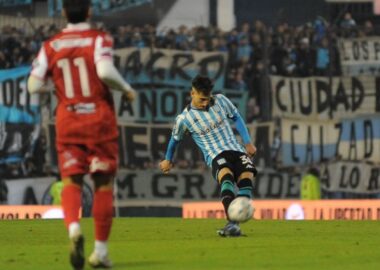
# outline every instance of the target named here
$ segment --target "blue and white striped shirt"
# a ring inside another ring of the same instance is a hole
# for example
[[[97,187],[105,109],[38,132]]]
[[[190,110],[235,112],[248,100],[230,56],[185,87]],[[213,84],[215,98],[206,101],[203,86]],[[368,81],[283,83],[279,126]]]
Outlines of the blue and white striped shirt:
[[[219,154],[224,151],[233,150],[235,151],[246,152],[244,147],[240,144],[238,142],[229,122],[229,120],[240,116],[240,115],[237,109],[228,98],[221,94],[214,95],[214,104],[210,106],[208,110],[200,110],[188,107],[179,115],[177,117],[173,128],[172,135],[175,141],[181,141],[183,137],[186,133],[189,133],[203,153],[206,162],[208,166],[211,166],[212,160]]]

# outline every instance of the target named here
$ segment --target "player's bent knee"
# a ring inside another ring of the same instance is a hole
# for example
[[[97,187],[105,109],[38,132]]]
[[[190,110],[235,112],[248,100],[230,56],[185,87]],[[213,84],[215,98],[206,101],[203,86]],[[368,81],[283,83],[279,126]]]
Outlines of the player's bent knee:
[[[83,179],[84,175],[82,174],[77,174],[79,175],[74,175],[62,178],[62,183],[63,181],[64,185],[77,185],[81,187],[83,186]]]
[[[248,178],[241,178],[243,179],[239,179],[237,183],[237,185],[239,188],[242,187],[251,187],[253,186],[253,182],[252,179]]]
[[[114,175],[107,174],[101,173],[95,173],[91,175],[94,182],[95,188],[96,190],[101,189],[112,189],[113,185],[113,183]]]
[[[220,182],[220,186],[221,196],[222,200],[228,199],[230,202],[235,196],[235,187],[234,182],[233,175],[229,173],[225,173],[221,178],[219,184]]]
[[[239,190],[238,192],[238,196],[241,196],[246,197],[250,199],[252,198],[253,183],[252,179],[248,178],[242,178],[241,180],[240,178],[237,184]]]
[[[223,180],[228,178],[229,180],[233,180],[234,178],[234,176],[232,172],[229,168],[225,167],[227,168],[223,168],[219,171],[218,176],[218,182],[221,183],[223,182]]]
[[[238,182],[243,179],[249,179],[253,181],[254,177],[255,177],[253,172],[247,171],[242,173],[241,173],[237,180]]]

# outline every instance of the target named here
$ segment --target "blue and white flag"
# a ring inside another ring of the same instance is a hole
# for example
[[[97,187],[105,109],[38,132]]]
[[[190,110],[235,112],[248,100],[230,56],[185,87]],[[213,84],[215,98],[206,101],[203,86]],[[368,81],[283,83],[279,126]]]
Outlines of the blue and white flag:
[[[21,162],[31,152],[36,141],[39,135],[40,130],[39,125],[41,119],[39,101],[38,95],[29,95],[26,86],[26,80],[31,67],[21,67],[13,69],[0,70],[0,163]]]

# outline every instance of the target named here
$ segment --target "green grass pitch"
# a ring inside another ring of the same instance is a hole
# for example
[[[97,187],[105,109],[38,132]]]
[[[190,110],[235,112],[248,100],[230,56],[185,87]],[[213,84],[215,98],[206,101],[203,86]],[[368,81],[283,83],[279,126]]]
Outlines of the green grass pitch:
[[[380,269],[380,223],[374,221],[251,221],[241,226],[246,236],[237,238],[222,238],[216,235],[216,230],[224,225],[224,220],[188,220],[177,218],[119,218],[114,220],[114,225],[110,241],[110,257],[113,261],[115,270],[148,269],[189,269],[193,270],[202,269],[329,269],[337,270],[342,269]],[[26,220],[22,221],[0,221],[0,270],[66,270],[71,269],[68,260],[68,239],[61,220]],[[93,232],[92,219],[83,219],[81,223],[86,239],[86,257],[93,250]],[[91,269],[88,265],[84,269]]]

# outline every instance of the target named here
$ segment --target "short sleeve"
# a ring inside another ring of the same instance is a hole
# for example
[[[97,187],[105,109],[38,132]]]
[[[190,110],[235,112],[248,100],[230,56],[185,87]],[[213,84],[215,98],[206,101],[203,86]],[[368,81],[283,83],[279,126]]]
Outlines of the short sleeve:
[[[101,35],[97,36],[95,41],[94,56],[94,62],[96,63],[102,59],[107,58],[112,60],[113,54],[113,40],[111,36],[107,34],[103,35]]]

